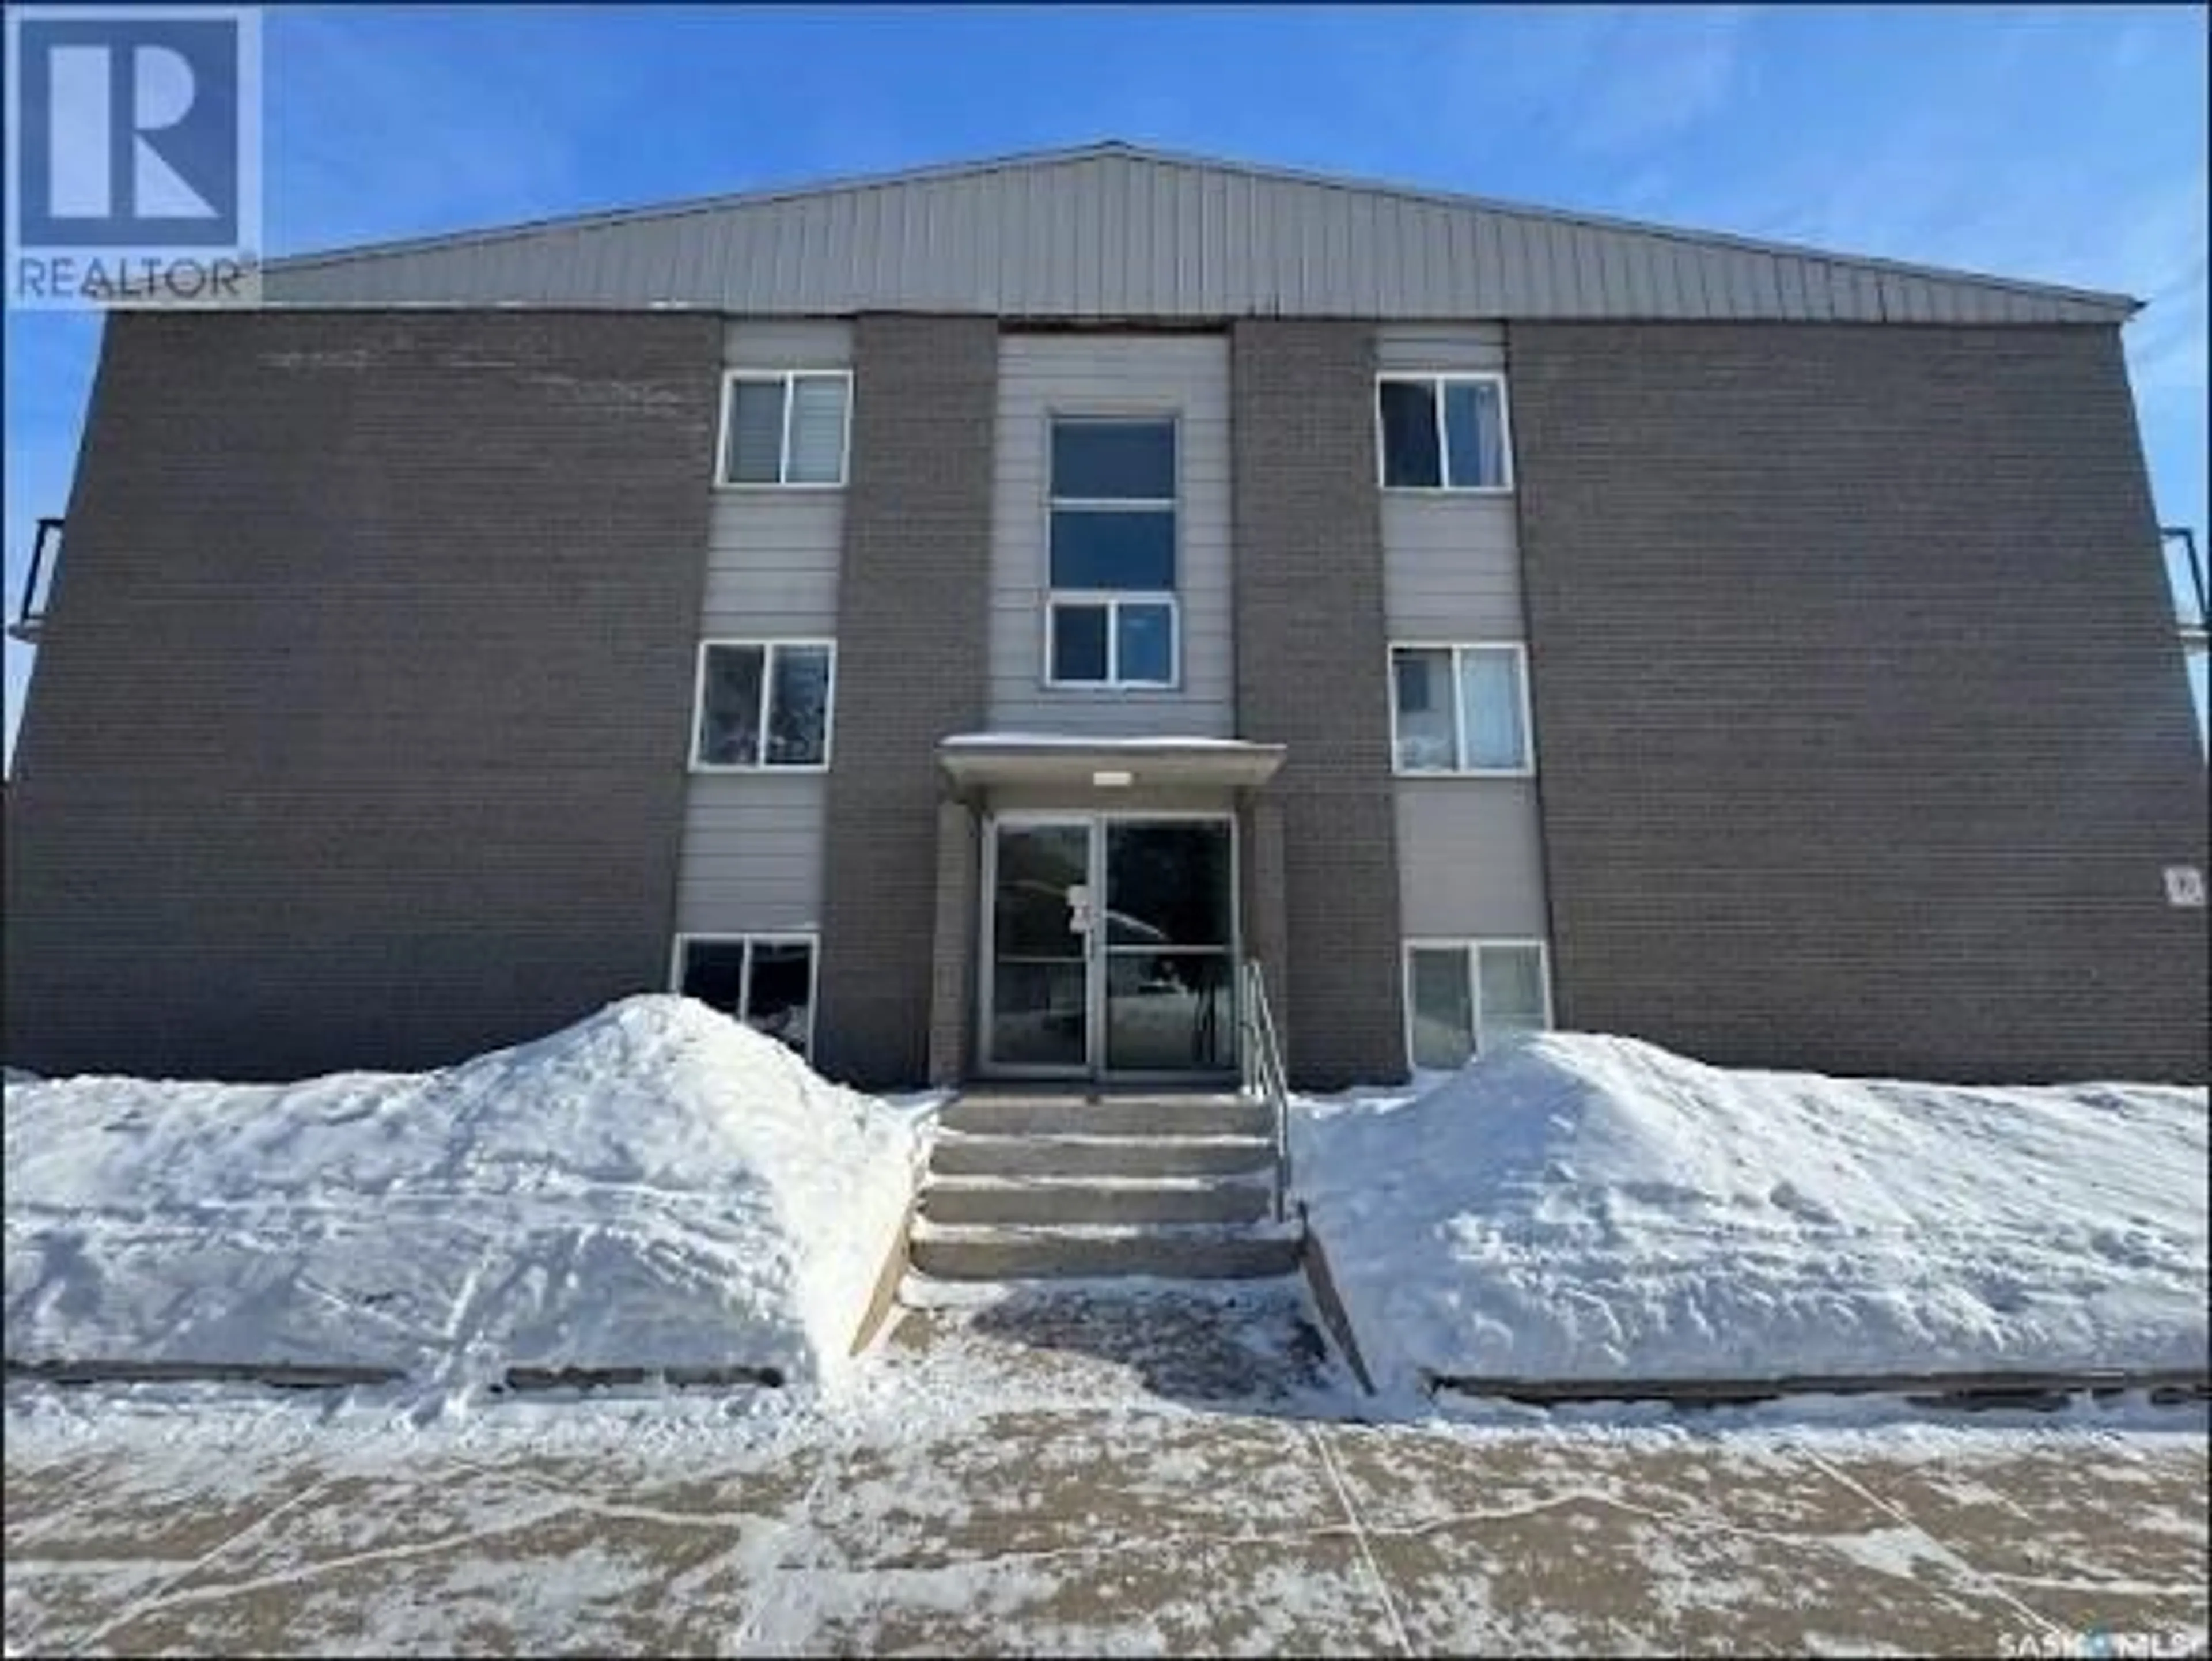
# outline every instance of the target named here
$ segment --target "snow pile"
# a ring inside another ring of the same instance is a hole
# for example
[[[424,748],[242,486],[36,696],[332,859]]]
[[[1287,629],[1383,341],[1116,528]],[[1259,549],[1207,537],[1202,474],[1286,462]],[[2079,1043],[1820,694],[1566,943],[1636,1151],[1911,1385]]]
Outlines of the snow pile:
[[[386,1366],[449,1387],[495,1377],[506,1366],[772,1366],[796,1382],[823,1380],[843,1360],[913,1189],[919,1138],[908,1117],[823,1080],[783,1046],[696,1002],[659,995],[630,998],[551,1037],[424,1074],[343,1074],[278,1087],[93,1077],[9,1086],[6,1104],[5,1329],[8,1357]]]
[[[2205,1366],[2207,1362],[2207,1101],[2203,1090],[2138,1086],[1977,1088],[1716,1069],[1631,1038],[1545,1033],[1496,1051],[1419,1098],[1304,1102],[1293,1120],[1295,1177],[1370,1367],[1403,1385],[1419,1372],[1549,1380]]]

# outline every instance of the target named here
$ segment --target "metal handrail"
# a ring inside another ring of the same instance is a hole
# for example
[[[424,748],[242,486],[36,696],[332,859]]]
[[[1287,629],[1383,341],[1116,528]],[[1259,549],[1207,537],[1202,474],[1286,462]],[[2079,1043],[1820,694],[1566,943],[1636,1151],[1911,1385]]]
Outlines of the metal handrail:
[[[1285,1220],[1291,1177],[1291,1159],[1287,1130],[1289,1085],[1278,1033],[1267,996],[1261,964],[1248,959],[1242,967],[1242,995],[1239,999],[1240,1066],[1245,1094],[1266,1101],[1270,1110],[1274,1147],[1273,1215],[1277,1222]]]

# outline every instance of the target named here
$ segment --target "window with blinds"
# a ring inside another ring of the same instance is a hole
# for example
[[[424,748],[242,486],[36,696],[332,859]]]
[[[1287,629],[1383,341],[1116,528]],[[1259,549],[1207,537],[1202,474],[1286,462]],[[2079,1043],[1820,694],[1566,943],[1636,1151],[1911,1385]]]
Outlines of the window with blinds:
[[[725,376],[719,483],[740,487],[836,488],[845,484],[851,396],[851,372],[842,370],[732,371]]]

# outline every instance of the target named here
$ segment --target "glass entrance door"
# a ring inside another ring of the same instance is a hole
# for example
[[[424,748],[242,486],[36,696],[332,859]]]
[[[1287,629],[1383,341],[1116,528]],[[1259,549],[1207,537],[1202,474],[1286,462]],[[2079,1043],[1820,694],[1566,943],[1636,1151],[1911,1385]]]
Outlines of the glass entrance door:
[[[1219,1075],[1235,1068],[1235,866],[1232,822],[1226,817],[1095,816],[995,821],[990,843],[984,1057],[992,1072],[1072,1077]]]
[[[1091,1069],[1090,902],[1093,835],[1087,818],[1067,821],[998,823],[994,830],[990,933],[991,949],[986,1056],[995,1070],[1076,1075]]]
[[[1109,820],[1104,827],[1104,1069],[1121,1074],[1196,1074],[1229,1071],[1236,1067],[1233,954],[1234,897],[1231,823],[1226,819]]]

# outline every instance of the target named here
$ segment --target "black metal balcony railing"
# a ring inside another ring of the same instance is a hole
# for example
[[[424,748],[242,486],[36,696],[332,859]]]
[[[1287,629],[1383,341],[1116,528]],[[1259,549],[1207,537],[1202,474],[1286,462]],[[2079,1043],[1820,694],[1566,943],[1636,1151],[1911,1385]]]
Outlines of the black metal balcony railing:
[[[64,520],[58,517],[42,517],[38,520],[32,553],[16,611],[7,629],[8,635],[27,643],[36,643],[44,619]]]

